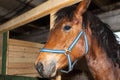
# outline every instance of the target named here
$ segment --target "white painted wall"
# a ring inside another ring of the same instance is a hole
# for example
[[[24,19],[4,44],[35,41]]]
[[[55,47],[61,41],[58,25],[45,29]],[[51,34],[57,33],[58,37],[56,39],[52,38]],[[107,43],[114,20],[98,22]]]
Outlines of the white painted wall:
[[[120,44],[120,32],[116,32],[114,33],[118,36],[117,40],[119,41]]]

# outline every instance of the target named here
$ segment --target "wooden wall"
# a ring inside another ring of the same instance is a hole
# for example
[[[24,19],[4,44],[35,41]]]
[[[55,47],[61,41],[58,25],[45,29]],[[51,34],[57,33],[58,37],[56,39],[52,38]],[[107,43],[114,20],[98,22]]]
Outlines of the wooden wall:
[[[35,61],[39,53],[40,48],[44,45],[37,43],[36,43],[25,41],[10,39],[8,41],[8,45],[7,60],[7,70],[6,70],[8,75],[16,75],[25,76],[29,76],[34,77],[38,75],[38,74],[35,69],[34,64]]]
[[[3,37],[2,39],[2,34],[0,34],[0,73],[1,75],[2,65],[2,41]]]

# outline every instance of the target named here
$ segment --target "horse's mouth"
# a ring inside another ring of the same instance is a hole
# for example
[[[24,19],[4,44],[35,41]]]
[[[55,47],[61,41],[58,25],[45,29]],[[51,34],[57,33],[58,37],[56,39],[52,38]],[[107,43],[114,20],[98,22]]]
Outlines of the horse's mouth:
[[[49,78],[53,77],[57,74],[57,70],[55,64],[50,64],[48,67],[47,65],[45,66],[44,67],[42,63],[38,63],[36,67],[37,70],[41,77],[45,78]]]
[[[53,73],[53,71],[46,72],[48,73],[44,72],[43,73],[39,72],[39,73],[42,78],[51,78],[56,76],[57,72],[56,69]]]

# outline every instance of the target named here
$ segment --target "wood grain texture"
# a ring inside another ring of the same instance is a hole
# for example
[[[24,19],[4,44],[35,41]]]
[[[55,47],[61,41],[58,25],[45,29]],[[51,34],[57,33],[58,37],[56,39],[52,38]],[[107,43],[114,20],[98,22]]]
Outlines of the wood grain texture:
[[[32,42],[17,40],[13,39],[9,39],[8,42],[8,47],[7,62],[7,74],[10,75],[14,75],[25,76],[29,76],[34,77],[38,76],[38,74],[35,68],[34,63],[39,53],[40,48],[43,47],[43,44],[36,43]]]
[[[80,0],[48,0],[48,1],[42,4],[40,4],[40,5],[25,13],[7,22],[1,25],[0,26],[0,32],[3,32],[16,28],[28,23],[38,19],[49,14],[53,11],[57,10],[66,6],[68,6],[76,3],[82,1]]]

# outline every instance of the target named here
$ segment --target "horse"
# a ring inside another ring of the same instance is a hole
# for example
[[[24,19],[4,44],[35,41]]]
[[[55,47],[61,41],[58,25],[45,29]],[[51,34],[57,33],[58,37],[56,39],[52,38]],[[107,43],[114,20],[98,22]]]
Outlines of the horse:
[[[73,69],[73,70],[66,74],[67,73],[61,73],[61,80],[94,80],[94,79],[89,69],[88,68],[85,57],[83,57],[79,59],[75,65]],[[66,68],[67,70],[67,67]]]
[[[42,77],[47,78],[53,77],[58,73],[56,72],[60,71],[64,73],[69,73],[74,67],[74,66],[78,60],[84,56],[85,56],[87,63],[91,73],[95,80],[120,80],[120,45],[116,39],[116,37],[111,29],[109,25],[103,22],[97,17],[87,10],[88,7],[91,1],[89,0],[83,0],[76,6],[69,6],[59,10],[60,11],[57,11],[55,15],[56,15],[55,23],[51,31],[47,42],[44,47],[40,50],[40,53],[36,61],[35,60],[35,65],[38,72]],[[63,68],[67,66],[68,66],[68,70],[65,69]]]

